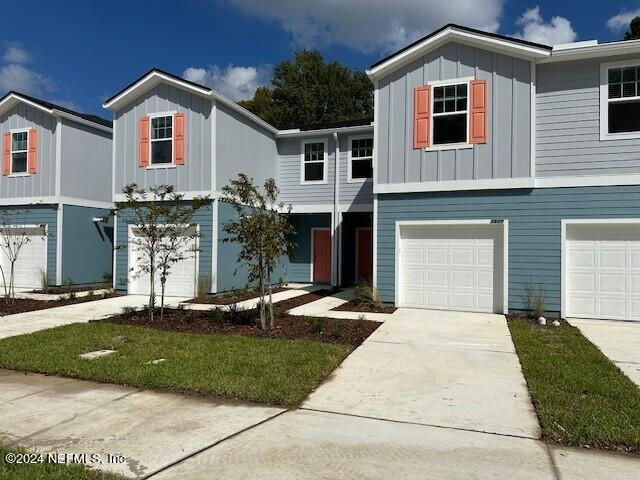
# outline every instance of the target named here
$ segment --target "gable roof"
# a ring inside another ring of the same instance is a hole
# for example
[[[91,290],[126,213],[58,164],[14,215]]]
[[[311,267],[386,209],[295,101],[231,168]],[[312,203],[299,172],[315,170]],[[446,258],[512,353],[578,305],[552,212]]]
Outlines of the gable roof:
[[[413,60],[428,51],[446,42],[453,41],[470,44],[518,56],[534,58],[547,58],[551,53],[552,47],[550,46],[510,37],[450,23],[444,26],[396,52],[376,62],[367,70],[367,74],[373,78],[377,78]]]
[[[243,107],[214,90],[208,87],[182,78],[173,74],[157,68],[153,68],[147,72],[104,102],[103,107],[112,110],[117,110],[153,87],[161,83],[167,83],[176,87],[219,102],[244,116],[251,121],[274,134],[278,133],[278,129]]]
[[[112,121],[95,115],[83,113],[46,101],[15,91],[10,91],[0,99],[0,113],[9,109],[19,102],[27,103],[54,116],[61,116],[75,121],[79,123],[86,124],[105,130],[111,131],[112,127]]]

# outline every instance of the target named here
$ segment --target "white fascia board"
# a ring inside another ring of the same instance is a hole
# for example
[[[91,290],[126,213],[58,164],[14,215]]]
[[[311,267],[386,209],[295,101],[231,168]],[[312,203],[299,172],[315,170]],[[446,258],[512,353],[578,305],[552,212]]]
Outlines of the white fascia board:
[[[565,61],[605,57],[630,54],[640,54],[640,40],[631,40],[627,41],[621,41],[562,50],[554,50],[549,57],[537,61],[537,63],[551,63]]]
[[[220,192],[208,191],[177,191],[176,193],[183,195],[182,200],[187,201],[192,200],[197,197],[208,197],[208,199],[212,201],[217,199],[221,196]],[[127,199],[125,194],[121,193],[113,195],[113,202],[115,203],[126,202]],[[142,201],[151,200],[150,193],[148,193]]]
[[[292,204],[291,214],[306,213],[332,213],[334,210],[334,206],[331,202],[330,204]]]
[[[398,183],[388,184],[375,184],[373,190],[373,194],[400,193],[427,192],[470,190],[504,189],[521,188],[535,188],[535,181],[533,178],[510,178],[506,179],[466,180]]]
[[[30,106],[46,113],[53,114],[51,109],[46,108],[39,104],[24,98],[19,95],[12,93],[5,98],[0,104],[0,114],[8,110],[14,106],[18,103],[24,103]]]
[[[302,130],[298,129],[282,130],[278,131],[277,138],[281,138],[304,137],[318,135],[326,135],[329,133],[336,133],[340,134],[347,133],[356,133],[373,131],[374,127],[373,121],[370,125],[365,125],[346,127],[331,128],[311,130]]]

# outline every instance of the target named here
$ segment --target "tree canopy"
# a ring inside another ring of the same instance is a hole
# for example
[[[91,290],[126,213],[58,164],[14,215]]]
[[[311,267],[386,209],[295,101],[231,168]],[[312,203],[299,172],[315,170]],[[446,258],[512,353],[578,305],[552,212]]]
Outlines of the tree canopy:
[[[373,116],[373,86],[364,71],[351,69],[335,61],[327,63],[319,51],[302,50],[295,52],[294,60],[286,60],[279,63],[274,68],[270,86],[264,86],[257,89],[253,98],[239,103],[266,121],[278,127],[283,128],[365,118]]]
[[[624,40],[629,40],[640,39],[640,16],[635,16],[631,21],[629,26],[629,30],[624,34]]]

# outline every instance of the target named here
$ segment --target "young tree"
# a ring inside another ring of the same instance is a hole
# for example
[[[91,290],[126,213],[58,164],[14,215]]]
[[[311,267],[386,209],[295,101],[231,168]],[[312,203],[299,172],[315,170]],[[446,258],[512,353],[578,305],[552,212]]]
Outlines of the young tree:
[[[295,234],[295,229],[289,222],[290,207],[278,202],[279,189],[273,179],[268,179],[264,184],[262,192],[254,183],[252,179],[240,173],[237,178],[223,188],[221,201],[231,204],[238,217],[229,221],[223,226],[223,231],[229,235],[222,242],[237,242],[241,247],[237,257],[238,263],[246,265],[249,271],[248,282],[258,282],[260,297],[259,307],[261,327],[266,330],[272,329],[274,325],[274,317],[272,297],[272,274],[284,255],[291,255],[295,246],[290,237]]]
[[[148,308],[149,318],[153,321],[156,302],[156,279],[160,280],[161,296],[160,321],[163,319],[166,282],[173,266],[187,257],[192,251],[187,248],[199,234],[193,224],[193,216],[209,199],[205,197],[196,197],[190,203],[184,202],[184,196],[176,192],[172,185],[162,185],[145,190],[133,182],[122,189],[126,201],[117,203],[115,212],[130,220],[137,230],[137,234],[130,240],[140,256],[133,272],[134,277],[149,275],[150,289]]]
[[[13,216],[4,211],[0,211],[0,250],[7,259],[9,263],[8,282],[7,281],[7,275],[0,263],[0,272],[3,282],[5,302],[8,304],[13,302],[15,298],[15,267],[21,251],[24,246],[31,242],[31,238],[28,234],[24,218],[22,222],[16,222]]]
[[[640,16],[635,16],[631,21],[629,26],[629,30],[624,34],[624,40],[631,40],[640,39]]]

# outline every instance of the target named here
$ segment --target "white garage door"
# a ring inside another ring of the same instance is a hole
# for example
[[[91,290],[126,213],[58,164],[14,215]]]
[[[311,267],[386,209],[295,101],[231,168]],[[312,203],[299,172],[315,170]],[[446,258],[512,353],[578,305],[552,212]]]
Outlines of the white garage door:
[[[399,305],[407,307],[485,312],[501,312],[503,308],[502,296],[503,234],[502,224],[490,225],[448,226],[403,226],[400,231],[399,296]]]
[[[632,320],[640,320],[640,226],[603,224],[590,226],[582,225],[567,225],[567,262],[566,269],[567,289],[567,316],[574,317]]]
[[[17,244],[21,243],[22,247],[19,248],[16,262],[14,268],[14,286],[18,288],[40,288],[42,283],[42,278],[43,272],[46,272],[47,242],[45,227],[35,226],[17,227],[7,228],[0,232],[0,235],[13,235],[13,237],[6,237],[12,246],[11,251],[15,252]],[[9,282],[10,268],[9,257],[6,252],[7,245],[4,239],[0,239],[2,246],[0,250],[0,264],[8,285]],[[28,239],[26,243],[22,243],[23,234]],[[2,285],[2,277],[0,274],[0,285]]]
[[[183,253],[185,258],[171,267],[170,273],[166,283],[166,290],[165,295],[172,297],[195,297],[197,277],[197,256],[196,251],[197,243],[197,239],[191,239],[184,246]],[[148,295],[150,290],[150,280],[148,274],[139,275],[137,265],[144,261],[145,256],[139,247],[139,241],[135,238],[138,233],[136,228],[130,229],[129,252],[129,293],[133,294]],[[155,289],[157,295],[160,295],[160,282],[156,274]]]

